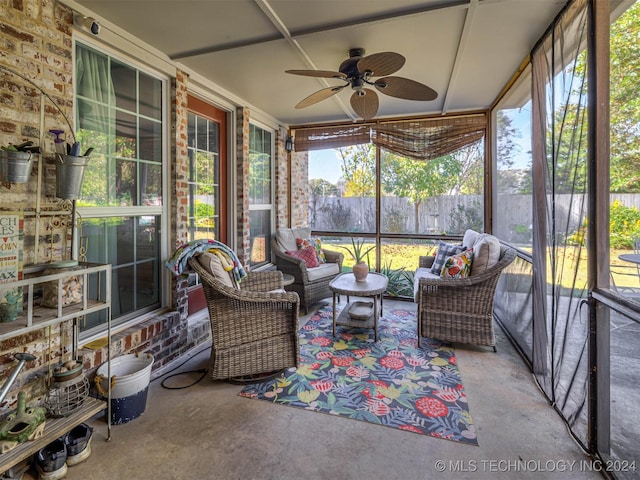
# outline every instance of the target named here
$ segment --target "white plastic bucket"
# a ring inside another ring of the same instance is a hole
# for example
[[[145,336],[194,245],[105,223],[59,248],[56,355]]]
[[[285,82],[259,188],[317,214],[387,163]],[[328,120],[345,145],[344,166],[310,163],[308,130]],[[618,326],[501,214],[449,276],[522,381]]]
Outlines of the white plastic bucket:
[[[111,376],[112,380],[111,401],[111,424],[125,424],[143,414],[146,408],[147,395],[154,358],[151,354],[129,354],[111,359]],[[108,384],[108,363],[106,362],[97,369],[97,375],[100,379],[100,387],[103,392],[107,392]]]

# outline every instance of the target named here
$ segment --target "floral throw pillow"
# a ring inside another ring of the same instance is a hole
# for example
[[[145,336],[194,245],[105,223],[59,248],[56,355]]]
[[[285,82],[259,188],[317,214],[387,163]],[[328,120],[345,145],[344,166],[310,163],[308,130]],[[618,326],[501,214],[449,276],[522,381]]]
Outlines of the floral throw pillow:
[[[446,259],[451,256],[462,252],[465,250],[465,246],[459,245],[451,244],[441,241],[440,240],[436,256],[432,265],[431,272],[436,275],[440,275],[441,271]]]
[[[462,278],[469,277],[473,258],[473,248],[472,248],[459,254],[448,257],[445,261],[440,274],[441,278]]]
[[[298,249],[304,249],[309,247],[313,247],[315,249],[318,263],[326,263],[326,258],[324,253],[322,249],[321,238],[312,238],[308,239],[296,238],[296,244]]]
[[[298,250],[292,251],[286,251],[286,254],[302,259],[306,264],[307,268],[313,268],[318,266],[319,264],[317,260],[316,249],[312,246]]]

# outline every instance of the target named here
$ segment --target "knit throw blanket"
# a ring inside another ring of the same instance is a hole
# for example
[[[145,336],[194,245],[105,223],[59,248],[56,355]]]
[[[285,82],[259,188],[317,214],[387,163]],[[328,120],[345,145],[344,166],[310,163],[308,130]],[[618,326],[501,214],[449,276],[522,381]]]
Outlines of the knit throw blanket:
[[[240,262],[235,252],[226,245],[218,241],[211,239],[202,239],[189,242],[178,247],[164,265],[176,275],[181,275],[186,269],[190,258],[201,253],[210,251],[228,259],[235,279],[240,282],[247,274]]]

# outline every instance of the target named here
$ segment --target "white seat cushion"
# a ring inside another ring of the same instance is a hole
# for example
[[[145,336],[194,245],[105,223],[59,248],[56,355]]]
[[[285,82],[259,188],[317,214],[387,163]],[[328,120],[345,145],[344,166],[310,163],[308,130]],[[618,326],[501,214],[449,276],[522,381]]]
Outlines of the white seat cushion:
[[[207,270],[214,277],[225,285],[232,288],[238,288],[238,286],[234,279],[232,279],[231,272],[225,271],[222,265],[220,258],[215,254],[207,252],[204,252],[197,257],[198,261],[206,271]]]
[[[421,278],[440,279],[440,276],[432,273],[430,268],[419,267],[415,272],[414,281],[414,300],[417,304],[418,300],[419,280]]]
[[[296,238],[309,239],[311,236],[310,228],[306,227],[301,227],[297,228],[281,228],[276,231],[276,241],[279,248],[283,251],[293,251],[297,250]]]
[[[335,275],[339,273],[339,267],[337,263],[323,263],[316,267],[307,269],[308,276],[310,281],[317,280],[329,276]]]
[[[463,239],[462,244],[467,249],[473,247],[477,240],[480,235],[479,233],[471,229],[467,229],[465,232]]]
[[[484,233],[479,235],[473,247],[474,251],[473,260],[471,270],[471,276],[481,274],[489,268],[498,263],[500,256],[500,242],[495,236]]]

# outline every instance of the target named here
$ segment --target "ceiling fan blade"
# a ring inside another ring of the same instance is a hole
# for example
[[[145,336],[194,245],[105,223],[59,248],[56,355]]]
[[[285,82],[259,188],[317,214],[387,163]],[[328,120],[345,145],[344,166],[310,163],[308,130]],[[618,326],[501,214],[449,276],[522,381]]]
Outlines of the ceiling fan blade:
[[[297,75],[325,78],[337,78],[346,80],[346,76],[341,72],[324,70],[286,70],[285,73]]]
[[[350,102],[353,109],[359,116],[366,120],[372,119],[377,113],[379,105],[379,100],[377,95],[374,90],[368,89],[363,89],[359,91],[355,91],[351,97]]]
[[[382,52],[363,57],[360,61],[358,61],[357,67],[359,72],[364,74],[366,71],[370,71],[372,76],[383,76],[392,74],[399,70],[405,64],[405,57],[400,54],[393,52]]]
[[[380,92],[393,97],[404,99],[422,101],[428,101],[435,100],[438,95],[436,91],[423,84],[407,78],[392,76],[394,77],[384,77],[377,80],[374,85]]]
[[[330,97],[334,95],[343,89],[349,84],[341,86],[333,87],[322,89],[310,95],[298,103],[295,107],[297,109],[301,109],[310,106]]]

